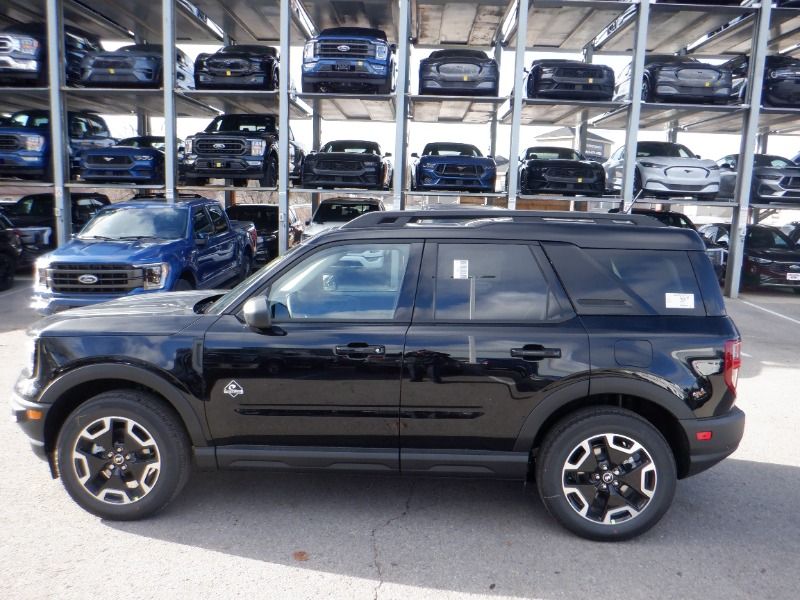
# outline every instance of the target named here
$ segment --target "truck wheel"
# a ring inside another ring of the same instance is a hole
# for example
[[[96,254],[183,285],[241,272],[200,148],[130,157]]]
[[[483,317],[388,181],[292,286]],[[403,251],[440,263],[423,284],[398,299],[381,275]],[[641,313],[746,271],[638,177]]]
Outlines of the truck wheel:
[[[277,158],[274,154],[269,157],[265,166],[265,172],[263,177],[259,181],[259,185],[262,187],[272,188],[277,186],[278,176],[278,162]]]
[[[6,254],[0,254],[0,291],[9,290],[13,285],[16,266],[16,262],[13,257]]]
[[[253,270],[253,266],[254,260],[251,252],[248,250],[244,252],[240,266],[239,277],[239,281],[243,281],[249,277]]]
[[[56,455],[57,466],[65,488],[75,502],[92,514],[111,520],[134,520],[148,517],[164,507],[175,498],[187,481],[190,469],[190,442],[176,415],[159,399],[142,391],[126,390],[113,390],[98,395],[82,404],[68,416],[58,436]]]
[[[185,186],[206,186],[209,182],[209,178],[195,177],[191,177],[187,176],[185,179]]]
[[[658,522],[670,506],[674,495],[677,478],[675,460],[669,445],[659,431],[648,422],[631,411],[613,407],[592,407],[569,415],[556,424],[546,436],[536,460],[536,479],[540,497],[547,510],[566,528],[582,537],[602,541],[624,540],[642,534]]]
[[[377,94],[384,95],[388,95],[392,93],[392,82],[388,80],[388,82],[377,85]]]
[[[247,187],[248,183],[248,179],[232,179],[231,182],[234,187]]]

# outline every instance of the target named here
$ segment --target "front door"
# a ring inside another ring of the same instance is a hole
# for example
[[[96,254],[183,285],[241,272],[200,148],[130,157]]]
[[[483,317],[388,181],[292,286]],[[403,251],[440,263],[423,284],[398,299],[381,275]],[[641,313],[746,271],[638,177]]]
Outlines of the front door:
[[[224,464],[224,445],[287,449],[282,454],[291,454],[292,447],[312,447],[304,453],[304,466],[359,464],[361,468],[398,469],[398,415],[404,339],[409,326],[422,244],[403,242],[378,242],[327,246],[313,250],[277,272],[260,292],[266,295],[274,318],[270,331],[250,330],[239,313],[225,315],[207,332],[204,350],[204,376],[208,394],[207,417]],[[359,449],[349,454],[342,449]]]
[[[405,373],[401,390],[401,467],[403,471],[440,472],[449,470],[476,474],[524,476],[527,465],[527,450],[515,449],[515,442],[526,419],[542,398],[569,380],[581,383],[588,392],[589,362],[588,338],[538,244],[524,243],[427,243],[413,321],[406,338]]]

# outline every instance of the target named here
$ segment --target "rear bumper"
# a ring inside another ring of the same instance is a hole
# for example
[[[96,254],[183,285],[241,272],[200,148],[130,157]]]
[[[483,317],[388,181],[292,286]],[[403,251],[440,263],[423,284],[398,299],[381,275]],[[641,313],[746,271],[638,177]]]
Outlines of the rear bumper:
[[[679,420],[687,438],[689,447],[689,464],[686,476],[691,476],[706,470],[724,459],[736,450],[743,436],[745,424],[745,413],[734,406],[726,415],[703,419]],[[697,441],[697,432],[711,431],[712,435],[711,440],[703,441]]]

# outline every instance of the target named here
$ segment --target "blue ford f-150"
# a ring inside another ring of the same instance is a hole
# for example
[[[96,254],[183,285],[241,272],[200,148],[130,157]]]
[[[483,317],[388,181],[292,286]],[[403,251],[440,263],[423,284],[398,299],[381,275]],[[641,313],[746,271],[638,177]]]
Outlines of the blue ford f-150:
[[[217,287],[234,278],[248,275],[253,261],[252,248],[244,230],[231,224],[219,203],[213,200],[198,197],[167,204],[158,200],[140,200],[114,204],[99,212],[72,241],[37,260],[32,308],[46,315],[63,309],[100,303],[123,296],[162,291],[174,291]]]

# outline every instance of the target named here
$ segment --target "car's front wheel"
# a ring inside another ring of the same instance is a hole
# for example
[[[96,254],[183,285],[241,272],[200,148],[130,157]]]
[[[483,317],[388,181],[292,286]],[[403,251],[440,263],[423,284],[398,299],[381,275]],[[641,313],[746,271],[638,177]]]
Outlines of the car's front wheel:
[[[631,411],[613,407],[595,407],[570,414],[554,426],[544,440],[536,460],[536,479],[541,499],[548,511],[566,528],[582,537],[603,541],[625,540],[640,535],[656,524],[669,508],[674,495],[677,478],[675,460],[669,445],[659,431],[648,422]]]
[[[82,508],[102,518],[114,520],[133,520],[148,517],[164,507],[175,498],[187,481],[190,470],[190,445],[187,435],[174,412],[159,399],[142,391],[114,390],[102,393],[82,404],[67,417],[58,437],[56,456],[58,469],[65,489]]]

